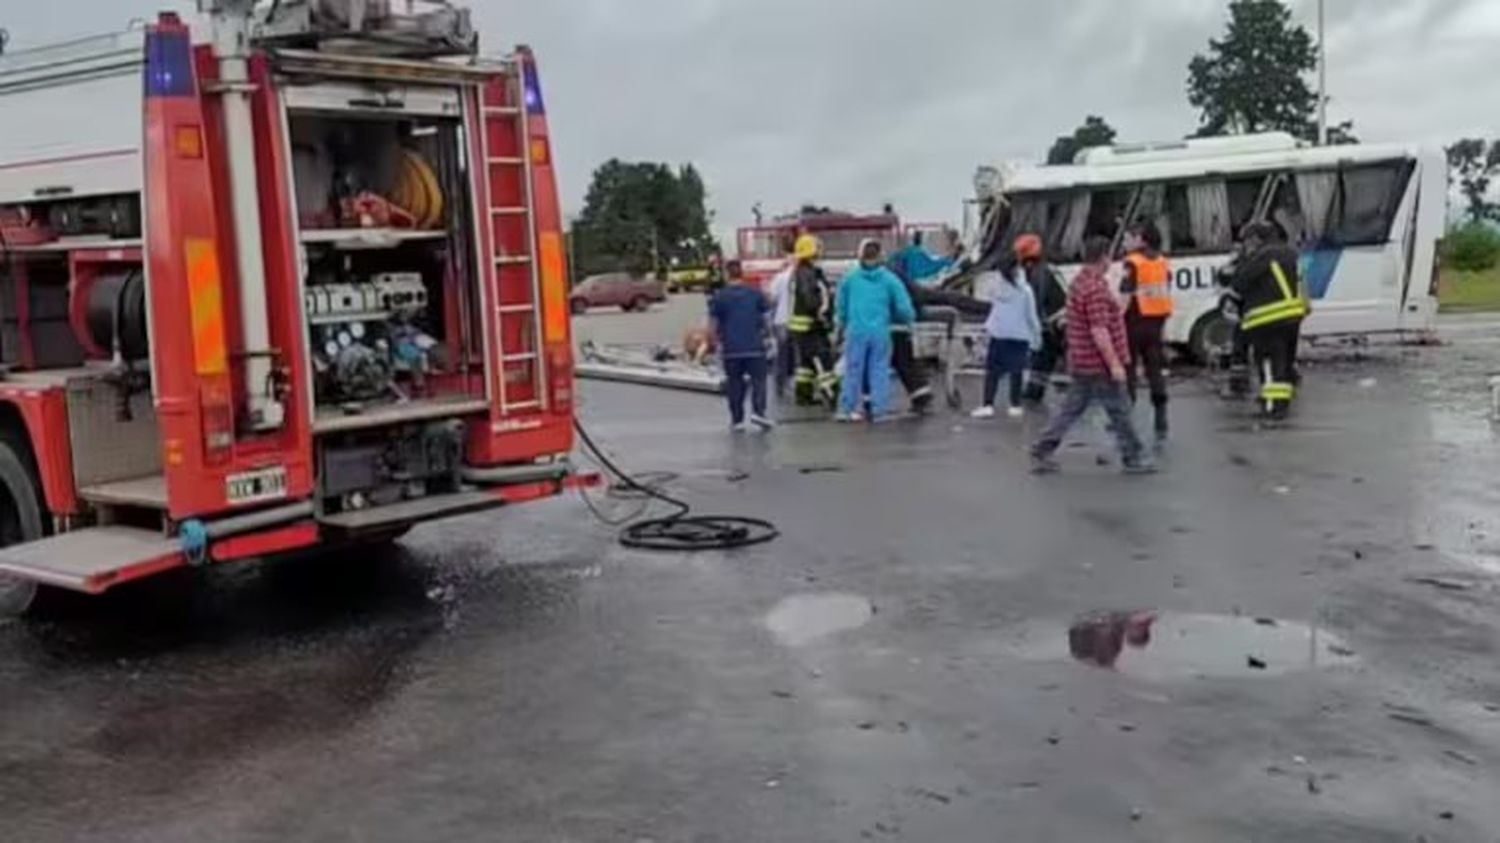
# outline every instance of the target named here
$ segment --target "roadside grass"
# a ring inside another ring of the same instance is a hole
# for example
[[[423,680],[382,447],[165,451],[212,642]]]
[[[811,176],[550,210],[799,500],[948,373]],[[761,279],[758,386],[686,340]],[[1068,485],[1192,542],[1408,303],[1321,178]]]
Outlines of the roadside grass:
[[[1445,270],[1440,277],[1439,284],[1440,311],[1450,313],[1463,313],[1500,311],[1500,266],[1489,270],[1477,272],[1464,272],[1453,270]]]

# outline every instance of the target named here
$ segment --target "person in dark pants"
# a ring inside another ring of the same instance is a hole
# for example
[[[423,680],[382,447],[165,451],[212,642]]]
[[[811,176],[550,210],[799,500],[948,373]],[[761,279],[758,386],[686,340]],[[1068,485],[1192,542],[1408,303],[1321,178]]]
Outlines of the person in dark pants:
[[[907,323],[897,323],[892,325],[892,367],[907,393],[912,413],[923,414],[929,411],[934,397],[930,379],[922,364],[916,358],[912,329],[914,325]],[[921,319],[922,307],[927,291],[909,276],[908,261],[893,259],[887,266],[902,282],[916,309],[917,319]]]
[[[1165,327],[1173,312],[1170,265],[1162,254],[1162,236],[1155,223],[1147,222],[1130,229],[1125,238],[1126,256],[1124,262],[1125,275],[1120,292],[1129,297],[1125,318],[1131,356],[1128,374],[1128,387],[1132,404],[1137,403],[1139,394],[1139,370],[1144,369],[1154,411],[1154,427],[1157,443],[1165,442],[1169,432],[1167,410],[1168,400],[1164,337]]]
[[[1044,242],[1037,234],[1027,234],[1016,238],[1013,248],[1027,283],[1031,287],[1042,329],[1041,346],[1032,355],[1024,398],[1028,404],[1039,405],[1045,400],[1046,392],[1052,377],[1064,360],[1066,345],[1066,315],[1067,293],[1063,285],[1046,260]]]
[[[976,287],[993,290],[992,307],[984,328],[989,340],[985,375],[983,404],[971,414],[978,419],[994,418],[996,411],[995,405],[1000,381],[1006,377],[1009,381],[1008,416],[1020,419],[1023,415],[1023,389],[1031,353],[1041,346],[1042,329],[1031,287],[1025,280],[1013,256],[1006,256],[999,267],[989,273],[983,283],[976,282]]]
[[[1232,284],[1242,304],[1241,328],[1250,347],[1255,368],[1261,379],[1260,397],[1265,415],[1273,420],[1282,420],[1287,416],[1296,393],[1294,379],[1295,349],[1302,321],[1309,311],[1300,276],[1298,252],[1278,239],[1273,226],[1262,221],[1246,226],[1243,237],[1247,257],[1239,266]]]
[[[1157,467],[1146,458],[1143,444],[1135,431],[1126,386],[1129,352],[1121,307],[1106,278],[1112,245],[1108,238],[1096,237],[1086,241],[1084,255],[1087,264],[1072,284],[1068,298],[1068,362],[1073,381],[1061,406],[1031,449],[1032,471],[1038,474],[1054,473],[1060,469],[1054,457],[1068,431],[1080,420],[1096,402],[1104,408],[1121,453],[1123,469],[1128,474],[1153,474]]]
[[[791,278],[792,310],[787,324],[797,360],[794,381],[795,404],[804,407],[816,406],[819,402],[832,406],[837,400],[838,375],[835,371],[832,338],[834,327],[834,286],[816,263],[822,251],[820,242],[813,235],[802,235],[795,243],[793,273]]]
[[[772,308],[769,299],[745,282],[739,261],[729,261],[725,267],[727,284],[710,299],[709,311],[717,335],[726,376],[726,389],[732,424],[735,429],[745,429],[745,398],[748,390],[753,408],[749,423],[764,432],[774,427],[767,414],[767,391],[768,363],[766,350],[767,320]]]

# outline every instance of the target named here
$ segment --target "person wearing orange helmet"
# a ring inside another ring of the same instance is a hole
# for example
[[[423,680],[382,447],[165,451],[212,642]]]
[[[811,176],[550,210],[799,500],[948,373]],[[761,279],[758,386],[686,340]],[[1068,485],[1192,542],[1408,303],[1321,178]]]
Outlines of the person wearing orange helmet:
[[[1024,396],[1026,402],[1035,405],[1044,401],[1050,380],[1065,356],[1066,336],[1065,324],[1067,301],[1067,293],[1059,277],[1047,261],[1044,242],[1039,235],[1029,233],[1019,236],[1012,247],[1018,262],[1017,274],[1023,274],[1032,291],[1042,329],[1041,347],[1032,355]]]

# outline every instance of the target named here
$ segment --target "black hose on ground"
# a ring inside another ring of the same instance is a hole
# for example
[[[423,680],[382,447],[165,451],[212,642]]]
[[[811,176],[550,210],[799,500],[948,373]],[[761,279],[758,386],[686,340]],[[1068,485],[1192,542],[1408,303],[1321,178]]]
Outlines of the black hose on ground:
[[[586,450],[614,479],[610,487],[611,496],[661,501],[677,511],[665,517],[634,521],[622,530],[619,541],[624,546],[636,549],[672,552],[736,549],[767,543],[779,537],[779,530],[769,521],[737,516],[694,516],[690,505],[661,491],[662,475],[653,476],[655,483],[648,483],[634,477],[614,463],[597,444],[580,422],[575,420],[575,427]],[[596,510],[590,501],[590,510],[609,526],[620,526],[620,522],[612,522]]]

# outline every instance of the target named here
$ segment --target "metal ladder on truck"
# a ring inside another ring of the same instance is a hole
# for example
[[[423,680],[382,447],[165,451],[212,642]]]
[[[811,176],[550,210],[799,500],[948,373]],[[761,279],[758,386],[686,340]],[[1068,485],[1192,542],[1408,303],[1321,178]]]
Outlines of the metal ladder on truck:
[[[544,411],[545,371],[541,354],[541,312],[537,237],[534,217],[533,162],[529,111],[525,89],[525,71],[521,58],[514,56],[497,63],[495,76],[482,88],[482,150],[484,155],[489,207],[485,209],[494,258],[494,302],[499,330],[499,346],[494,356],[499,365],[498,396],[502,416]]]

